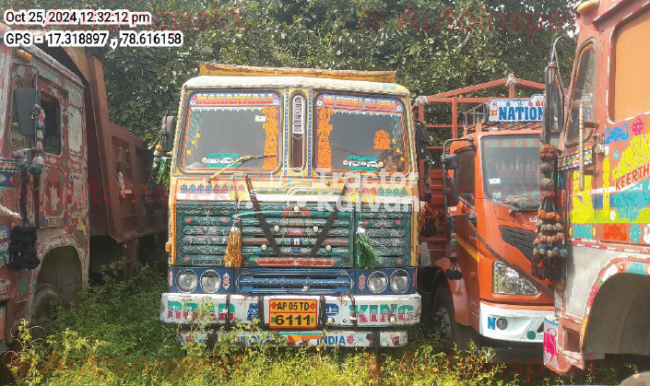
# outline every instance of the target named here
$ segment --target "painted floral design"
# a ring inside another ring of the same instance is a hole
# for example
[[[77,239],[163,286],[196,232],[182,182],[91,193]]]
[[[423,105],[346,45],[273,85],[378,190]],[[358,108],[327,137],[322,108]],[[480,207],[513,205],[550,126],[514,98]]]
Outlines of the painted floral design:
[[[630,229],[630,238],[634,243],[638,243],[638,242],[641,238],[642,233],[639,224],[633,224],[631,228]]]
[[[353,344],[355,339],[353,335],[348,335],[346,339],[347,343],[350,345],[352,345]]]
[[[640,117],[637,117],[635,121],[632,126],[632,130],[635,136],[636,135],[640,135],[644,128],[644,124]]]

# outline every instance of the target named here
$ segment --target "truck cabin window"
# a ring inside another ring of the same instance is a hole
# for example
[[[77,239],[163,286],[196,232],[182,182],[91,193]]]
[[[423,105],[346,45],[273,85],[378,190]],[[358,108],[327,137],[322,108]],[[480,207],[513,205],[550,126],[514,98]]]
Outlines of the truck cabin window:
[[[32,137],[25,136],[21,133],[18,120],[17,111],[16,101],[14,99],[13,104],[13,110],[11,132],[11,143],[13,149],[23,149],[32,147]],[[13,89],[21,88],[25,87],[23,82],[21,78],[15,77]]]
[[[280,122],[281,116],[281,100],[278,94],[272,93],[197,93],[192,95],[189,104],[189,111],[182,149],[179,155],[182,167],[189,170],[201,170],[212,171],[229,167],[228,171],[244,170],[275,171],[279,165]],[[242,164],[234,163],[237,159],[246,156],[268,156],[263,158],[248,161]]]
[[[315,128],[316,136],[316,169],[324,172],[331,171],[404,172],[408,171],[408,153],[405,145],[404,106],[402,102],[396,99],[351,95],[320,94],[317,98]]]
[[[609,106],[611,119],[617,122],[650,111],[650,72],[646,69],[640,70],[639,63],[648,63],[650,59],[650,10],[646,10],[622,26],[615,34],[613,39],[614,51],[612,56],[613,88],[609,93],[610,101]]]
[[[456,184],[459,196],[461,198],[469,205],[474,206],[475,202],[475,167],[474,158],[475,152],[468,148],[458,152],[459,158],[459,167],[455,172]]]
[[[45,125],[43,143],[43,147],[44,151],[53,154],[61,154],[61,111],[59,103],[56,97],[46,93],[40,93],[41,105],[44,111],[45,117],[44,123]]]
[[[495,203],[507,205],[517,209],[534,209],[538,207],[540,202],[539,181],[539,150],[540,144],[538,136],[531,135],[527,136],[501,136],[487,137],[483,139],[483,174],[485,197]]]
[[[584,121],[594,121],[595,89],[595,48],[593,44],[589,44],[581,51],[577,66],[576,76],[569,105],[567,140],[571,141],[578,138],[578,134],[579,116],[581,105],[585,105]]]

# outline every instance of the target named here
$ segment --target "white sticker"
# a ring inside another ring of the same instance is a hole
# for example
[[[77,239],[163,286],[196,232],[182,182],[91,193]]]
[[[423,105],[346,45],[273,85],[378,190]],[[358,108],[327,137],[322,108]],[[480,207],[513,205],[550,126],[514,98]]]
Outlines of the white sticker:
[[[256,115],[255,118],[255,122],[261,123],[265,123],[267,119],[265,115]]]
[[[501,182],[500,178],[491,178],[493,179],[489,179],[489,184],[500,184]]]

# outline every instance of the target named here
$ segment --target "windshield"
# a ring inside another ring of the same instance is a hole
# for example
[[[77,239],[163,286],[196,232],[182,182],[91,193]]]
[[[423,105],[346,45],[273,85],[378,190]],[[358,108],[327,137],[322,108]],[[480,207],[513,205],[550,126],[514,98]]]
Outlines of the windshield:
[[[319,94],[316,104],[316,167],[322,171],[371,171],[404,172],[408,170],[408,157],[405,146],[404,135],[404,106],[401,101],[394,99],[344,95]]]
[[[227,167],[240,157],[247,156],[270,156],[261,159],[251,160],[242,165],[236,164],[230,167],[240,170],[257,170],[274,171],[279,165],[279,146],[281,107],[281,99],[277,93],[196,93],[191,96],[189,104],[189,114],[182,152],[179,156],[183,167],[189,169],[219,169]]]
[[[537,207],[540,201],[539,184],[539,151],[540,143],[537,136],[495,136],[483,138],[482,142],[483,152],[483,167],[485,190],[485,195],[487,199],[493,202],[505,204],[521,209],[532,209]]]

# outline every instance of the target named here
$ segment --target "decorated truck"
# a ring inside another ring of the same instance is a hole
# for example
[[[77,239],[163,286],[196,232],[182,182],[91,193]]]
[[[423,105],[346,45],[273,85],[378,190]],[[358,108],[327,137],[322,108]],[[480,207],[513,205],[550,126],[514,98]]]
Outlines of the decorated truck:
[[[540,257],[538,274],[555,281],[555,311],[546,319],[544,337],[544,362],[556,372],[567,373],[573,368],[586,369],[592,362],[601,360],[630,361],[647,370],[650,364],[650,163],[650,73],[643,65],[650,57],[650,8],[647,1],[589,0],[577,6],[579,31],[571,84],[566,102],[554,47],[551,53],[551,61],[546,70],[546,111],[544,132],[545,142],[539,154],[546,165],[542,181],[543,201],[538,216],[544,221],[536,242]],[[561,133],[558,148],[547,142],[552,133]]]
[[[72,48],[9,47],[4,37],[9,29],[0,23],[0,180],[0,351],[4,351],[16,332],[20,319],[27,319],[38,325],[53,305],[70,301],[79,294],[90,273],[114,257],[127,256],[124,272],[137,268],[139,250],[156,251],[156,238],[160,239],[158,251],[162,252],[165,230],[165,205],[152,206],[148,184],[151,155],[142,140],[109,121],[102,66],[97,59]]]
[[[180,339],[223,338],[226,328],[254,324],[287,344],[321,344],[351,347],[392,347],[407,344],[407,327],[420,321],[420,297],[415,290],[418,249],[416,144],[408,90],[394,83],[395,72],[365,72],[284,68],[266,68],[200,63],[201,76],[188,80],[183,87],[174,136],[166,134],[172,154],[169,223],[169,292],[162,294],[161,320],[181,326]],[[248,343],[260,340],[260,330],[234,329],[238,342]],[[208,324],[209,330],[193,328],[202,323]]]
[[[530,276],[539,202],[539,161],[538,154],[545,97],[537,95],[527,98],[515,98],[514,83],[537,90],[543,89],[544,85],[512,77],[418,99],[421,119],[425,118],[425,106],[437,103],[463,103],[476,105],[463,115],[462,123],[458,125],[458,115],[452,116],[452,125],[429,124],[428,129],[452,129],[452,138],[445,141],[443,147],[432,146],[430,150],[439,150],[443,161],[428,173],[429,181],[425,185],[425,206],[422,226],[424,249],[430,252],[422,264],[419,285],[430,307],[434,326],[440,327],[446,348],[453,346],[467,347],[469,340],[474,340],[477,347],[490,348],[494,353],[493,361],[526,362],[541,361],[544,317],[553,309],[553,296],[545,281],[539,282]],[[509,99],[466,96],[473,92],[486,90],[511,84]],[[462,135],[458,136],[454,124],[463,127]],[[432,230],[426,225],[437,223]]]

